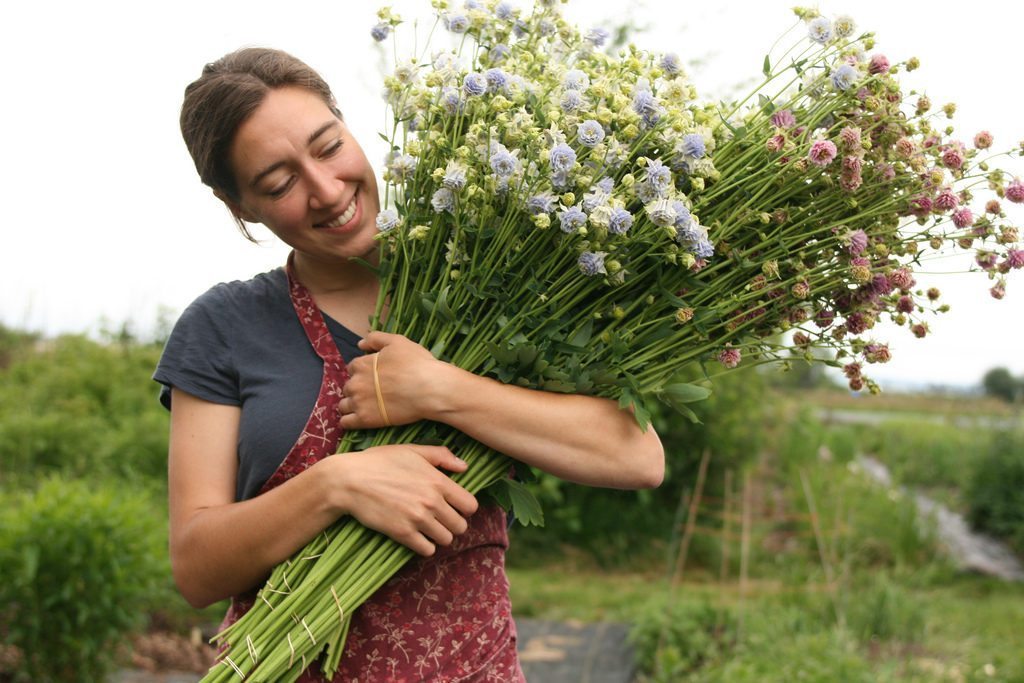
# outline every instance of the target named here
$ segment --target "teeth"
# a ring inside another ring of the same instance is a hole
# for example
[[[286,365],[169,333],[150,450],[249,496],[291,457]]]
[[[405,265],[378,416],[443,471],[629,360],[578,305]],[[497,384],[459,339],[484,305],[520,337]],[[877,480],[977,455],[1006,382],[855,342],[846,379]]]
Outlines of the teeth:
[[[342,226],[352,219],[356,211],[357,205],[354,197],[345,211],[335,219],[324,224],[324,226],[330,228]]]

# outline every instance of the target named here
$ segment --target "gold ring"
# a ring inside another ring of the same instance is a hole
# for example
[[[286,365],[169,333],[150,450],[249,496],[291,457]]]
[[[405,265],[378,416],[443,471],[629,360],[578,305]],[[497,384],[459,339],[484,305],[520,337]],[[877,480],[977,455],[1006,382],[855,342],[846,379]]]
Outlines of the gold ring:
[[[391,425],[385,406],[384,400],[381,389],[378,371],[378,359],[381,353],[378,352],[373,355],[373,371],[374,385],[378,410],[386,427]]]

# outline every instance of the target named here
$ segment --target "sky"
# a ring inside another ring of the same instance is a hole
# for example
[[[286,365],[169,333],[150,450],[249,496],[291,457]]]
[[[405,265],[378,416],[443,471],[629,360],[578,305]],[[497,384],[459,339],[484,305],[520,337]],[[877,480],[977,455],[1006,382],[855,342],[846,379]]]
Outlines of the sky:
[[[390,62],[368,36],[379,3],[244,0],[136,2],[14,2],[0,27],[0,52],[5,68],[0,124],[5,137],[0,171],[3,205],[0,250],[0,324],[47,333],[86,332],[129,325],[142,335],[153,329],[161,317],[172,321],[190,301],[217,282],[243,278],[282,265],[288,250],[264,230],[253,230],[264,244],[251,245],[237,233],[227,211],[199,181],[180,136],[177,121],[184,86],[199,75],[203,65],[240,46],[257,45],[281,48],[310,63],[331,83],[349,125],[378,169],[386,148],[376,134],[385,128],[380,76]],[[954,123],[965,140],[984,127],[994,133],[997,148],[1024,139],[1023,95],[1018,75],[1023,8],[1016,2],[1002,8],[996,1],[895,3],[890,0],[839,0],[819,5],[825,15],[851,14],[860,30],[874,30],[880,50],[894,62],[918,55],[923,66],[903,82],[926,92],[936,104],[955,100],[959,109]],[[789,0],[700,3],[660,0],[624,4],[601,0],[570,0],[564,12],[580,26],[614,26],[628,18],[640,29],[635,41],[644,49],[679,53],[702,98],[720,96],[752,83],[772,42],[795,23]],[[1019,352],[1024,306],[1024,277],[1011,278],[1004,301],[992,300],[983,274],[917,276],[920,284],[939,286],[953,311],[930,321],[933,334],[921,341],[892,326],[875,330],[893,348],[893,362],[871,369],[884,386],[971,385],[995,365],[1024,376],[1024,355]],[[392,2],[403,18],[431,25],[428,0]],[[933,269],[965,270],[970,263],[954,260]],[[1012,215],[1021,226],[1024,211]]]

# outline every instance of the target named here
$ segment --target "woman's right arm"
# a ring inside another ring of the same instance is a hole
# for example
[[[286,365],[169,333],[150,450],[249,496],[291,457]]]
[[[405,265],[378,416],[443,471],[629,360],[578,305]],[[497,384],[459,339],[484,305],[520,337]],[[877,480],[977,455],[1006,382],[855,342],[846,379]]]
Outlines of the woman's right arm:
[[[173,388],[169,464],[170,551],[173,576],[183,596],[192,606],[201,607],[253,588],[265,580],[275,565],[285,560],[343,514],[351,514],[364,524],[385,534],[423,555],[432,554],[437,544],[446,545],[467,528],[465,518],[477,509],[476,499],[437,468],[458,472],[466,466],[445,448],[419,445],[387,446],[325,459],[280,485],[247,501],[235,502],[240,408],[206,401]]]

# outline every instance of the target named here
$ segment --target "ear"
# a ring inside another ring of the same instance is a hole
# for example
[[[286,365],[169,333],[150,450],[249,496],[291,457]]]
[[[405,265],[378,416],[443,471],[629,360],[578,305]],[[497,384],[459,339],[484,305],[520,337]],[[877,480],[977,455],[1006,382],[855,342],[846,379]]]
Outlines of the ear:
[[[235,218],[241,221],[252,223],[256,223],[260,221],[249,211],[243,207],[240,203],[229,198],[220,190],[214,189],[213,192],[216,197],[225,204]]]

